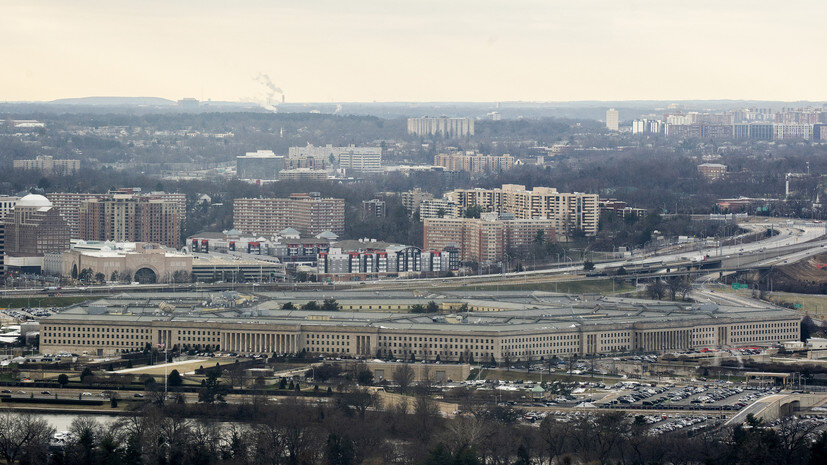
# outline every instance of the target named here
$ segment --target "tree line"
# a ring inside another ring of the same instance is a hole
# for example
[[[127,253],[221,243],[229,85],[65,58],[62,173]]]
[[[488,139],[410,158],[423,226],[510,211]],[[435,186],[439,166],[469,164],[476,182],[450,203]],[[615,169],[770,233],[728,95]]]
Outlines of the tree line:
[[[145,406],[127,416],[102,423],[84,415],[73,420],[64,444],[51,444],[55,429],[35,414],[0,412],[0,459],[9,464],[82,464],[99,465],[154,464],[201,465],[316,464],[533,465],[590,463],[597,464],[783,464],[798,465],[823,464],[827,458],[827,433],[819,432],[817,424],[797,417],[788,417],[771,428],[751,416],[744,427],[712,429],[691,434],[680,432],[652,435],[643,416],[631,417],[622,412],[586,413],[564,417],[548,416],[534,425],[521,422],[519,413],[506,407],[491,405],[465,409],[462,415],[446,419],[440,412],[440,406],[428,397],[418,396],[383,407],[374,393],[358,390],[335,396],[331,402],[313,405],[289,399],[277,404],[259,398],[244,404]]]

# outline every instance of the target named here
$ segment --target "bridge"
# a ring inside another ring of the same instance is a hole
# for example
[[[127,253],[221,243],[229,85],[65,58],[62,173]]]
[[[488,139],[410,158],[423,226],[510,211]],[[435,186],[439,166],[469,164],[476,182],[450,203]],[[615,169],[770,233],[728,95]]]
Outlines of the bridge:
[[[752,414],[757,419],[767,422],[788,416],[820,406],[827,403],[827,393],[811,393],[781,392],[782,393],[766,396],[757,400],[743,409],[736,415],[729,419],[723,426],[735,426],[744,423],[749,415]]]

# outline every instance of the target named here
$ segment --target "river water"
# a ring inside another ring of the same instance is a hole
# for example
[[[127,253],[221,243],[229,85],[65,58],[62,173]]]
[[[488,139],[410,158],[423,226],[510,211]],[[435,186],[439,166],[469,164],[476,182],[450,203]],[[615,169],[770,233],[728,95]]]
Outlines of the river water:
[[[110,425],[119,419],[121,417],[108,415],[90,414],[35,414],[39,417],[45,420],[59,432],[62,431],[68,431],[72,422],[75,418],[81,417],[92,418],[102,425],[106,426]]]

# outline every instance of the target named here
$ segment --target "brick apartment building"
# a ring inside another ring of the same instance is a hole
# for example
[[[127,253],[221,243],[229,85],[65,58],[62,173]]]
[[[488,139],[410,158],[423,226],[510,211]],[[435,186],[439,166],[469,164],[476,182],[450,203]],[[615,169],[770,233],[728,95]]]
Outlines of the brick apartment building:
[[[149,200],[161,200],[174,203],[180,222],[186,221],[186,196],[184,193],[152,192],[143,192],[137,188],[123,188],[105,194],[85,193],[76,193],[58,192],[45,194],[67,223],[72,239],[81,239],[80,232],[80,210],[83,203],[90,200],[107,197],[116,194],[129,194],[139,198],[143,198]]]
[[[129,194],[107,194],[83,202],[80,206],[78,214],[78,234],[80,239],[125,242],[148,242],[157,243],[174,248],[180,247],[181,231],[181,218],[179,214],[179,205],[173,201]]]
[[[424,220],[424,250],[435,249],[440,250],[453,246],[459,248],[459,259],[464,262],[492,263],[502,261],[508,251],[531,245],[537,236],[538,231],[542,231],[545,239],[551,241],[556,240],[555,221],[546,219],[530,220],[518,219],[499,219],[496,214],[483,214],[481,219],[465,218],[432,218]]]
[[[511,155],[505,154],[500,156],[479,154],[474,151],[445,154],[437,154],[434,158],[434,165],[443,167],[447,171],[460,171],[477,174],[510,170],[514,166],[515,160]]]
[[[338,235],[344,234],[344,199],[330,198],[321,198],[317,192],[308,194],[293,194],[288,198],[240,198],[234,200],[234,210],[233,223],[234,229],[256,235],[273,236],[287,228],[294,228],[304,236],[314,236],[325,231],[330,231]]]

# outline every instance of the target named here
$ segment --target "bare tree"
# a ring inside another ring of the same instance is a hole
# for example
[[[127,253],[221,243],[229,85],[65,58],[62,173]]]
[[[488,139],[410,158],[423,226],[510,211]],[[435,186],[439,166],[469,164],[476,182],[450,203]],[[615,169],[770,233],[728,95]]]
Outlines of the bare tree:
[[[413,368],[407,364],[402,364],[397,367],[392,376],[393,380],[399,387],[402,392],[407,392],[413,382],[415,376]]]
[[[688,279],[689,278],[678,276],[672,276],[667,279],[666,284],[666,288],[672,301],[676,300],[678,294],[681,294],[684,299],[686,295],[691,289],[691,284]]]
[[[648,284],[646,288],[647,292],[651,298],[657,300],[661,300],[665,294],[666,290],[662,281],[658,277]]]
[[[554,463],[555,459],[561,456],[567,452],[571,438],[570,433],[570,424],[558,421],[554,416],[548,415],[541,423],[539,429],[540,437],[545,447],[546,455],[547,453],[549,463]]]
[[[6,464],[23,463],[47,463],[49,455],[49,442],[55,431],[46,420],[30,414],[16,414],[9,412],[2,412],[0,416],[0,456]]]
[[[472,448],[478,450],[491,436],[495,430],[495,426],[489,422],[474,416],[460,416],[455,420],[447,425],[446,444],[451,452],[455,454],[463,448]]]
[[[378,408],[379,401],[378,396],[374,393],[370,392],[366,389],[357,388],[347,393],[338,396],[337,400],[340,407],[347,413],[355,411],[360,419],[364,420],[366,412],[371,407]]]

